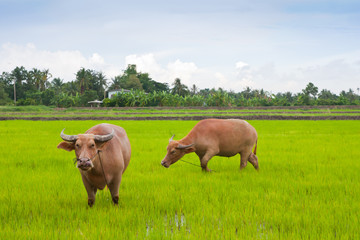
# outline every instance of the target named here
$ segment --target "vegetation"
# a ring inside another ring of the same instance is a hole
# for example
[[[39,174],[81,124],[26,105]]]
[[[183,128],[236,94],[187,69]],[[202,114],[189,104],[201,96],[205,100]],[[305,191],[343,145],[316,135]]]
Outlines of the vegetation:
[[[103,107],[132,107],[167,106],[171,107],[188,106],[214,106],[218,107],[255,106],[291,106],[344,105],[360,105],[359,88],[357,94],[351,89],[344,91],[337,95],[325,89],[319,92],[318,88],[311,82],[299,93],[294,94],[290,92],[273,94],[261,89],[260,90],[247,88],[240,92],[226,91],[222,89],[198,89],[195,84],[189,89],[178,77],[170,87],[166,84],[155,81],[146,73],[137,72],[136,65],[129,65],[123,74],[114,77],[110,82],[102,72],[82,68],[75,74],[76,80],[65,82],[59,78],[54,78],[48,70],[42,70],[35,69],[27,70],[23,67],[16,67],[12,72],[3,72],[0,76],[0,105],[41,105],[61,107],[75,107],[88,106],[88,102],[96,99],[103,100]],[[116,89],[123,89],[132,90],[128,92],[121,92],[116,96],[110,99],[106,98],[106,91]]]
[[[183,137],[196,123],[191,121],[109,121],[125,128],[132,144],[132,159],[123,177],[120,193],[119,207],[113,206],[108,190],[99,191],[93,208],[87,208],[87,195],[78,172],[73,163],[74,153],[69,153],[55,148],[60,141],[59,134],[64,127],[69,134],[81,133],[100,121],[3,121],[0,133],[6,144],[0,144],[1,159],[0,183],[3,188],[0,194],[0,234],[2,239],[179,239],[359,239],[360,208],[358,202],[360,195],[360,151],[358,146],[360,135],[360,126],[357,121],[250,121],[259,133],[258,150],[260,172],[256,172],[250,164],[239,173],[239,156],[228,158],[215,157],[209,163],[209,167],[217,172],[203,173],[200,168],[179,161],[167,170],[159,164],[165,154],[168,140],[174,133],[176,139]],[[197,156],[193,153],[185,156],[186,161],[199,164]]]

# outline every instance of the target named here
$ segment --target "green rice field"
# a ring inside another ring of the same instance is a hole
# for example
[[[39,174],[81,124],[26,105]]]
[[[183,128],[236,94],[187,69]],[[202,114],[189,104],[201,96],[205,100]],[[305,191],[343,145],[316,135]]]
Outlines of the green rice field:
[[[106,122],[125,127],[132,146],[132,158],[121,183],[119,205],[114,207],[108,190],[98,191],[95,204],[91,209],[87,205],[87,195],[79,172],[73,164],[74,153],[55,148],[61,140],[59,134],[64,127],[67,134],[78,134],[103,121],[42,121],[13,120],[0,122],[0,165],[0,239],[360,239],[360,121],[349,120],[339,121],[269,121],[257,120],[249,121],[257,130],[259,136],[257,153],[260,171],[255,171],[251,164],[239,172],[240,156],[230,158],[214,157],[207,166],[216,172],[205,173],[198,167],[179,161],[167,169],[159,165],[165,155],[168,139],[175,133],[175,139],[180,139],[188,133],[197,121],[118,121],[110,120]],[[199,165],[198,157],[194,153],[184,156],[184,160]]]

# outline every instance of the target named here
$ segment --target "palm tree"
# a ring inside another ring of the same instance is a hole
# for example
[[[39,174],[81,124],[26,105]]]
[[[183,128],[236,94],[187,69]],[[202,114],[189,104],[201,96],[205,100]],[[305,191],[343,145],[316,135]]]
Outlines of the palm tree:
[[[36,90],[40,90],[41,75],[41,71],[35,68],[33,68],[30,72],[31,78],[32,76],[35,82],[35,86]]]
[[[100,91],[103,91],[104,95],[104,100],[106,96],[106,89],[108,85],[107,84],[107,80],[105,75],[101,72],[97,74],[97,76],[100,87]],[[100,94],[99,95],[100,97]]]
[[[179,96],[183,96],[187,95],[189,91],[187,86],[181,83],[181,80],[178,78],[177,77],[172,85],[174,86],[171,92],[173,94],[178,94]]]
[[[62,80],[59,78],[54,78],[51,83],[56,92],[59,93],[61,90],[64,84]]]
[[[80,90],[80,94],[83,95],[86,89],[87,90],[89,86],[89,81],[87,71],[83,68],[82,68],[77,72],[76,77],[76,81],[78,82]]]
[[[191,88],[191,94],[194,95],[198,92],[198,89],[196,85],[194,83]]]
[[[43,70],[40,75],[40,89],[41,91],[45,91],[46,87],[48,84],[48,78],[49,80],[52,76],[52,75],[49,71],[49,69],[45,69],[47,70]]]
[[[120,80],[121,82],[121,76],[116,76],[110,80],[112,81],[110,85],[109,90],[120,89],[121,87]]]

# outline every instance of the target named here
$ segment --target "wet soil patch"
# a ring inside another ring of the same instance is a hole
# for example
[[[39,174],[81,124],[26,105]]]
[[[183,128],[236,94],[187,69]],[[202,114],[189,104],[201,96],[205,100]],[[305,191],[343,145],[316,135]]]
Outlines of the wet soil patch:
[[[21,120],[44,121],[51,121],[60,120],[64,121],[69,120],[200,120],[209,118],[226,119],[231,118],[235,119],[254,120],[360,120],[360,116],[343,116],[339,115],[333,116],[294,116],[272,115],[255,115],[233,116],[211,116],[208,115],[204,116],[158,116],[136,117],[105,117],[101,116],[97,117],[96,116],[90,117],[81,116],[67,117],[19,117],[10,116],[8,117],[4,116],[0,117],[0,120]]]

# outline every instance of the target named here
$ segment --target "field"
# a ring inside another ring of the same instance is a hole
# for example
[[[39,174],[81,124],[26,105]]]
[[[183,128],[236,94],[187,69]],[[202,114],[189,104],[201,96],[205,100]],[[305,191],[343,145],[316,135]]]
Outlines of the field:
[[[87,205],[87,196],[78,171],[73,163],[74,154],[55,148],[60,141],[59,134],[64,127],[67,134],[77,134],[102,121],[37,121],[15,120],[0,122],[0,166],[0,239],[202,239],[360,239],[360,160],[360,122],[351,120],[341,121],[248,121],[259,131],[258,152],[260,171],[256,172],[250,163],[243,171],[239,171],[239,156],[228,158],[214,157],[208,166],[216,172],[203,173],[200,168],[179,161],[168,169],[161,166],[160,162],[165,155],[168,139],[175,133],[175,140],[184,137],[197,121],[106,121],[126,128],[131,143],[133,152],[130,164],[124,175],[120,190],[119,206],[113,206],[108,189],[98,192],[95,204],[91,209]],[[196,154],[188,154],[184,159],[195,164],[200,164]]]
[[[16,107],[6,106],[0,107],[0,120],[200,120],[206,118],[237,118],[249,120],[360,120],[360,106],[309,106],[277,107],[255,107],[251,108],[243,107],[222,107],[214,108],[200,107],[178,108],[159,107],[117,108],[73,108],[65,109],[40,106],[20,106]]]

